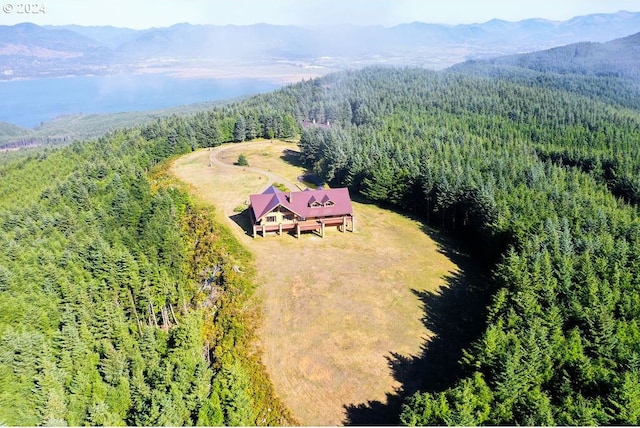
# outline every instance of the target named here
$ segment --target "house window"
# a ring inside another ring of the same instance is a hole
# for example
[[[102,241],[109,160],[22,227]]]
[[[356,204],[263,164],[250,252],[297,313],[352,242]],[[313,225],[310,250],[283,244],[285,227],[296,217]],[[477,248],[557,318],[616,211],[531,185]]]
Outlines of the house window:
[[[272,216],[267,216],[266,218],[266,222],[271,223],[277,222],[276,221],[277,217],[274,215],[270,215]]]
[[[331,201],[329,201],[325,203],[324,206],[326,207],[330,207],[334,205],[335,204]]]

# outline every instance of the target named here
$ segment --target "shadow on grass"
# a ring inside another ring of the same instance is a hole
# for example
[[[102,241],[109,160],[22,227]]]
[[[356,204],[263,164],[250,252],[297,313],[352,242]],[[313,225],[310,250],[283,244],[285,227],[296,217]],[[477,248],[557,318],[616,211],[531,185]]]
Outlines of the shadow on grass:
[[[325,185],[324,181],[318,176],[310,171],[305,167],[304,163],[301,158],[299,152],[289,149],[285,149],[282,154],[280,158],[285,162],[293,166],[299,167],[305,169],[305,173],[297,178],[299,182],[303,184],[307,187],[313,189],[320,187]]]
[[[293,150],[289,149],[285,149],[280,157],[283,161],[291,165],[298,167],[304,167],[304,165],[301,159],[300,154],[298,151]]]
[[[452,386],[464,375],[463,368],[459,363],[463,355],[463,350],[469,348],[485,329],[486,308],[491,296],[488,281],[488,271],[463,251],[448,237],[425,227],[425,232],[439,244],[439,251],[453,261],[459,268],[458,272],[444,278],[446,284],[436,293],[413,290],[414,294],[421,300],[423,308],[423,324],[435,335],[423,344],[420,354],[415,356],[407,356],[392,352],[387,357],[393,376],[402,386],[393,393],[387,395],[385,403],[377,401],[345,406],[347,416],[344,425],[398,425],[402,405],[405,399],[417,392],[440,392]]]
[[[229,218],[241,228],[247,236],[252,236],[253,231],[251,222],[250,217],[249,208],[243,209],[243,211],[230,216]]]

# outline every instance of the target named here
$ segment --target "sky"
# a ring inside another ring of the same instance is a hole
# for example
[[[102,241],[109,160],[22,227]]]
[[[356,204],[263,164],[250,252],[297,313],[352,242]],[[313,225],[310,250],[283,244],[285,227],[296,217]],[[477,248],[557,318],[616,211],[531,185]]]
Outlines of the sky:
[[[391,26],[415,21],[455,25],[460,24],[482,23],[495,18],[511,21],[517,21],[530,18],[541,18],[553,20],[566,20],[573,17],[595,13],[612,13],[622,10],[640,12],[640,0],[302,0],[30,0],[31,4],[25,4],[23,0],[1,0],[0,25],[11,25],[22,22],[32,22],[39,25],[107,25],[139,29],[168,26],[179,23],[227,25],[225,24],[246,25],[265,23],[279,25],[299,25],[303,26],[345,24]]]

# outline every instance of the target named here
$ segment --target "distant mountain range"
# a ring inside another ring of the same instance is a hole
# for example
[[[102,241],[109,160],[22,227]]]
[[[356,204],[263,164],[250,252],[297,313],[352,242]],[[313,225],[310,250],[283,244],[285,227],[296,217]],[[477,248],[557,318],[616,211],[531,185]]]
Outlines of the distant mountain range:
[[[260,24],[247,26],[223,26],[179,24],[170,27],[139,30],[110,27],[56,26],[43,27],[27,23],[0,27],[0,80],[147,71],[174,73],[178,70],[213,69],[242,65],[272,65],[323,72],[342,68],[378,64],[422,66],[439,69],[470,59],[482,59],[501,55],[536,51],[578,42],[604,42],[640,32],[640,12],[620,12],[612,14],[597,14],[578,17],[563,22],[535,19],[512,22],[494,20],[481,24],[451,26],[438,24],[412,23],[388,28],[380,26],[359,26],[303,27]]]
[[[315,29],[265,25],[241,27],[198,26],[182,24],[160,29],[136,30],[107,27],[41,27],[31,24],[0,26],[0,73],[5,80],[11,79],[149,71],[169,73],[194,67],[224,67],[235,64],[241,73],[249,64],[251,68],[266,64],[288,64],[292,67],[326,67],[322,70],[379,64],[431,66],[469,74],[510,78],[522,83],[544,86],[551,84],[606,100],[602,93],[613,92],[617,94],[610,102],[640,110],[640,13],[620,12],[608,15],[591,15],[564,22],[530,20],[513,23],[495,20],[479,25],[451,26],[415,23],[389,28],[347,26]],[[46,143],[57,143],[79,138],[92,138],[119,127],[130,126],[170,114],[187,114],[205,107],[198,105],[151,112],[106,114],[82,114],[59,117],[34,129],[27,129],[0,121],[0,149]],[[551,73],[560,76],[551,81],[542,74]],[[552,48],[537,49],[547,44]]]

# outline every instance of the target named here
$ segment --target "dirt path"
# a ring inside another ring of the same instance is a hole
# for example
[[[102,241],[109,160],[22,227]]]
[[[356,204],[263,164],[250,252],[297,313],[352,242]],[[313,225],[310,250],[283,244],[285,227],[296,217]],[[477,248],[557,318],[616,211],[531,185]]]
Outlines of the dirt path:
[[[235,163],[238,157],[238,152],[256,146],[255,142],[245,142],[232,145],[223,146],[212,151],[209,157],[211,163],[223,169],[227,169],[227,171],[237,171],[238,167]],[[260,193],[273,183],[280,183],[290,189],[294,190],[298,189],[303,190],[300,183],[295,183],[269,170],[248,166],[242,167],[243,172],[250,172],[265,176],[267,181],[262,189],[255,193]],[[228,168],[234,168],[230,170]]]
[[[354,203],[358,233],[341,233],[330,228],[324,239],[312,234],[303,235],[299,240],[289,235],[252,238],[239,225],[238,205],[246,204],[249,194],[259,192],[272,182],[281,182],[289,187],[304,170],[284,161],[286,150],[297,150],[294,144],[264,141],[221,146],[210,151],[201,150],[178,159],[170,169],[174,175],[191,185],[200,198],[215,205],[220,220],[228,222],[239,240],[255,255],[261,305],[263,309],[263,324],[258,333],[264,353],[263,359],[278,393],[297,419],[306,425],[341,425],[346,419],[346,407],[376,401],[385,402],[387,395],[401,386],[389,366],[393,355],[416,356],[432,334],[424,325],[424,308],[418,293],[437,293],[459,269],[444,255],[438,245],[423,230],[422,224],[398,214],[370,205]],[[252,167],[232,166],[240,153],[244,153]]]

